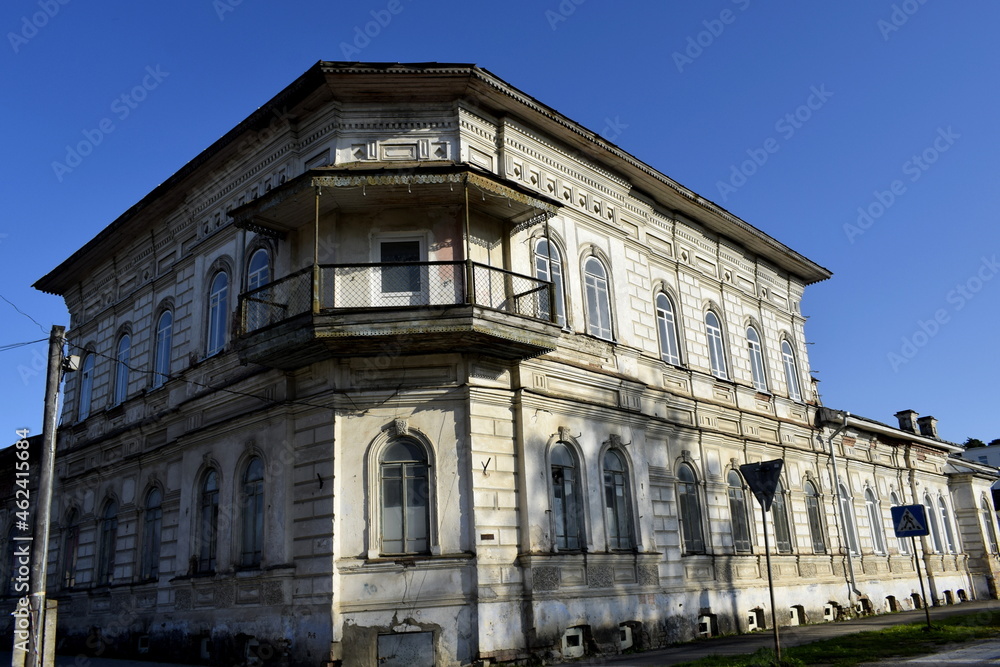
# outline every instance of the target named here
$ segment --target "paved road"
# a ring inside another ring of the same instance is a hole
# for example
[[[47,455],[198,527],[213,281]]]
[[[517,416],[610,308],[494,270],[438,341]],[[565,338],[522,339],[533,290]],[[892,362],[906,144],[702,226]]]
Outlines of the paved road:
[[[656,667],[672,665],[714,655],[741,655],[755,652],[759,648],[773,648],[773,634],[769,631],[758,633],[723,637],[697,641],[666,649],[645,652],[640,654],[592,659],[581,663],[595,665],[619,665],[633,667]],[[924,611],[910,611],[862,618],[850,621],[778,628],[782,646],[794,646],[869,630],[879,629],[896,625],[923,621],[925,617]],[[931,609],[931,620],[958,615],[1000,610],[1000,600],[987,600]],[[941,656],[934,656],[924,663],[913,663],[917,665],[945,665],[940,660]],[[1000,640],[992,644],[994,649],[983,648],[984,655],[993,651],[1000,656]],[[1000,662],[963,662],[954,662],[967,667],[971,664],[1000,664]]]
[[[773,647],[773,633],[769,632],[723,637],[692,642],[675,647],[631,655],[595,658],[574,663],[588,665],[619,665],[629,667],[655,667],[672,665],[713,655],[739,655],[753,652],[762,647]],[[895,625],[924,621],[924,611],[910,611],[864,618],[843,622],[779,628],[782,646],[793,646],[874,629],[879,629]],[[972,665],[1000,665],[1000,637],[925,657],[878,663],[878,667],[890,665],[910,665],[914,667],[968,667]],[[174,663],[155,663],[140,661],[59,656],[55,667],[190,667]],[[931,610],[931,621],[952,616],[1000,610],[1000,600],[970,602]],[[0,652],[0,666],[9,665],[11,656],[9,652]]]

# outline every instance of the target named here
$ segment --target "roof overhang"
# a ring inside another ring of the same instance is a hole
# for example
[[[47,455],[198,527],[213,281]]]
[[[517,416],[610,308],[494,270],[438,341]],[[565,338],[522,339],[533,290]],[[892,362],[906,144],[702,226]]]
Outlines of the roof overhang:
[[[638,192],[664,210],[689,217],[707,229],[734,242],[808,284],[827,279],[832,273],[707,199],[690,190],[590,130],[500,79],[489,71],[471,64],[412,63],[353,63],[320,61],[139,201],[65,261],[34,284],[35,289],[61,295],[79,280],[77,273],[91,268],[98,259],[125,247],[146,230],[140,220],[165,215],[183,205],[190,186],[244,151],[247,139],[269,129],[275,118],[294,120],[327,103],[463,103],[499,117],[506,115],[552,136],[571,151],[579,153],[627,181]]]

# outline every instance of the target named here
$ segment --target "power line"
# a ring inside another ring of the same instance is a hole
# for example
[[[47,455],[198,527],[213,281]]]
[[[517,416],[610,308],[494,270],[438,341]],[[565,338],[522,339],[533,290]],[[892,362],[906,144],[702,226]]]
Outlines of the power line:
[[[1,294],[0,295],[0,299],[6,302],[12,307],[20,314],[30,320],[36,325],[37,325],[42,332],[48,334],[43,325],[41,324],[30,315],[21,310],[18,306]]]
[[[47,341],[47,338],[24,342],[0,345],[0,352],[18,348],[21,347]]]

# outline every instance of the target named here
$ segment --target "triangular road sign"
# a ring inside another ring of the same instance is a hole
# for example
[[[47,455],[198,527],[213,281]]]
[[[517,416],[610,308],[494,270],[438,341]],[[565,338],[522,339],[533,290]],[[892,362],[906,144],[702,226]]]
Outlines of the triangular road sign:
[[[763,508],[765,512],[769,511],[773,500],[783,465],[783,459],[774,459],[776,460],[741,465],[740,470],[751,490]]]

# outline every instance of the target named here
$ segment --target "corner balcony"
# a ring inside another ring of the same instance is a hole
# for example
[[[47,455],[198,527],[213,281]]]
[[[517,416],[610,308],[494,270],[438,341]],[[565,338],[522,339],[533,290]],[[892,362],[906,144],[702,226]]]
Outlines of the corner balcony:
[[[472,353],[507,360],[527,359],[554,350],[561,329],[551,319],[552,283],[486,265],[463,261],[433,261],[429,262],[321,265],[304,269],[240,296],[237,349],[242,360],[288,371],[330,357],[424,354],[450,352]]]

